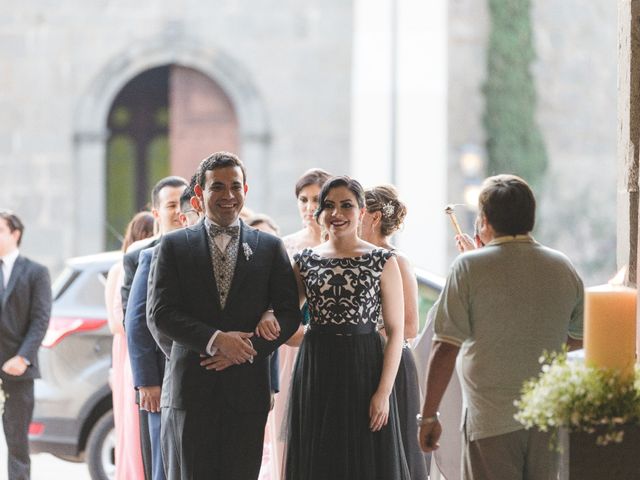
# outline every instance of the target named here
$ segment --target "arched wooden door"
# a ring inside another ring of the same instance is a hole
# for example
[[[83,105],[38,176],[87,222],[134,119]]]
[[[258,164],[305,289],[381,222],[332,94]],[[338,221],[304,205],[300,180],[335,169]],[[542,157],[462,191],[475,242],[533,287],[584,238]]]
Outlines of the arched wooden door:
[[[200,161],[210,153],[219,150],[238,151],[238,125],[237,116],[229,98],[216,82],[194,69],[173,65],[150,69],[133,78],[117,95],[112,105],[108,118],[109,137],[106,152],[106,209],[105,244],[108,249],[118,248],[128,221],[137,212],[149,207],[151,189],[158,180],[167,175],[180,175],[188,179],[192,176]]]

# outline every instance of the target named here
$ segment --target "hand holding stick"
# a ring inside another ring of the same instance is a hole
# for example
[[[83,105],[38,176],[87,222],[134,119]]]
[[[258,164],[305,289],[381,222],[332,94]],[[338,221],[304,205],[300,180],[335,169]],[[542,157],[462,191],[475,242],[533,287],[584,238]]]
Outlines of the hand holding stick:
[[[459,225],[455,215],[454,209],[454,205],[448,204],[445,209],[445,214],[448,215],[455,230],[458,236],[459,235],[463,235],[463,233]]]

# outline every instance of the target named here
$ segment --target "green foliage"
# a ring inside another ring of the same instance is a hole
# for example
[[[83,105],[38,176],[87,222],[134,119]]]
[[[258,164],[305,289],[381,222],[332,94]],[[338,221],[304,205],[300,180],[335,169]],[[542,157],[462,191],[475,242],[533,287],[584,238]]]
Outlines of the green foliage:
[[[621,378],[617,372],[590,367],[579,361],[567,361],[566,352],[540,358],[543,365],[542,372],[537,378],[527,381],[523,388],[521,398],[514,403],[519,410],[514,417],[527,428],[535,427],[542,431],[553,431],[560,426],[573,431],[584,431],[592,433],[604,427],[604,433],[598,436],[596,443],[606,445],[612,442],[620,443],[623,439],[622,425],[629,423],[640,423],[640,378],[636,370],[635,382]]]
[[[488,170],[489,174],[506,173],[517,173],[535,186],[540,181],[547,167],[547,155],[542,135],[535,122],[536,93],[530,69],[531,62],[536,58],[533,46],[530,12],[530,0],[489,0],[489,6],[492,26],[489,39],[488,56],[488,75],[484,91],[486,99],[486,109],[484,120],[487,138]]]

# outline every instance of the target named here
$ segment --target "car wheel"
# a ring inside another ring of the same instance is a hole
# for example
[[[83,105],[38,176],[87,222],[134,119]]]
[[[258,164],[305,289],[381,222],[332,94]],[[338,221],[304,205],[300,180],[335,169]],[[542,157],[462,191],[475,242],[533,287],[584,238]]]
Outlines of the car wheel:
[[[115,436],[113,410],[110,410],[101,417],[95,424],[88,438],[86,452],[86,460],[90,475],[92,480],[111,480],[115,478]]]

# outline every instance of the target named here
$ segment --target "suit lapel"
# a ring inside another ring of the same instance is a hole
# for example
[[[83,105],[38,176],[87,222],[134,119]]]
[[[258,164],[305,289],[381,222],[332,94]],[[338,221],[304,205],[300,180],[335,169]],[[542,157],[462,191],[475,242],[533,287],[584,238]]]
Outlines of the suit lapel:
[[[218,309],[221,309],[218,290],[214,275],[210,250],[208,240],[208,233],[203,220],[193,228],[187,228],[186,232],[191,254],[195,269],[198,273],[206,291],[210,292]]]
[[[3,295],[2,301],[2,305],[3,309],[6,304],[8,299],[18,280],[24,273],[26,269],[26,260],[23,256],[18,256],[14,264],[9,281]]]
[[[240,225],[240,235],[238,249],[238,255],[234,274],[229,294],[229,298],[224,308],[226,308],[235,301],[235,297],[239,292],[245,277],[250,269],[251,258],[257,250],[258,242],[258,231],[247,226],[241,220]],[[245,255],[245,244],[248,249]],[[248,252],[250,248],[251,253]]]

